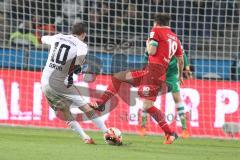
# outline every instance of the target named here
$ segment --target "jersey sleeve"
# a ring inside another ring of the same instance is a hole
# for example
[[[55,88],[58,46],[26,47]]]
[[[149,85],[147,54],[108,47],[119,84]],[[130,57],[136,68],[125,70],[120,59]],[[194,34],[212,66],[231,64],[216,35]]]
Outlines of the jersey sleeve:
[[[55,37],[54,36],[50,36],[46,35],[47,36],[42,36],[41,39],[42,43],[45,44],[52,45],[54,43]]]
[[[183,49],[180,41],[178,40],[177,44],[178,43],[177,47],[178,45],[175,55],[175,57],[179,57],[183,56]]]
[[[154,41],[158,43],[159,41],[159,36],[157,30],[154,28],[152,28],[150,33],[149,38],[151,41]]]

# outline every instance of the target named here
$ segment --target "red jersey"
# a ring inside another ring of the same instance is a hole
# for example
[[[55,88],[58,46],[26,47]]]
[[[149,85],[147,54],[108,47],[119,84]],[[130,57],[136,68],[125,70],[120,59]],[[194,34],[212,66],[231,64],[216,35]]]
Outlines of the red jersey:
[[[149,55],[148,63],[151,64],[151,63],[160,64],[167,68],[172,56],[182,56],[183,54],[180,41],[179,40],[176,34],[172,32],[170,27],[166,26],[161,27],[159,26],[155,27],[153,27],[150,33],[150,40],[153,40],[157,42],[157,49],[155,55]]]

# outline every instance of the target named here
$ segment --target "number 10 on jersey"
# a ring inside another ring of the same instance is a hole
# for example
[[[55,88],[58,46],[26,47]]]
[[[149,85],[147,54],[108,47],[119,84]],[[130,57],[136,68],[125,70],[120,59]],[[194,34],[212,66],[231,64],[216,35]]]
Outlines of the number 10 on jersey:
[[[67,58],[70,48],[71,47],[65,44],[61,44],[59,48],[58,49],[59,43],[60,42],[56,42],[54,47],[52,56],[51,57],[51,61],[56,63],[58,64],[65,65],[66,63]],[[57,52],[57,56],[56,54]]]

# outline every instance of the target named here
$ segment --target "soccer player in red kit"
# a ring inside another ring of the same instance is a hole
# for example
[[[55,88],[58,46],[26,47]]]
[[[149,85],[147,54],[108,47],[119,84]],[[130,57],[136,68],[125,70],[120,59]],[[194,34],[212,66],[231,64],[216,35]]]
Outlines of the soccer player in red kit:
[[[169,63],[173,55],[177,58],[179,70],[179,79],[180,83],[183,83],[183,76],[182,78],[184,60],[183,59],[183,54],[180,42],[176,34],[172,32],[169,26],[170,16],[164,13],[160,13],[155,15],[154,21],[154,25],[151,30],[149,38],[146,43],[147,47],[148,59],[148,63],[143,69],[134,71],[122,71],[117,73],[113,75],[112,80],[112,84],[109,84],[107,89],[96,102],[90,103],[90,106],[98,110],[104,110],[104,105],[119,89],[122,82],[128,83],[138,87],[138,92],[139,96],[143,99],[143,106],[144,110],[148,113],[154,118],[165,133],[165,139],[164,144],[170,144],[178,137],[176,133],[171,129],[165,120],[165,116],[163,112],[154,106],[153,104],[159,92],[164,92],[164,90],[167,90],[165,81],[166,79],[166,74]]]

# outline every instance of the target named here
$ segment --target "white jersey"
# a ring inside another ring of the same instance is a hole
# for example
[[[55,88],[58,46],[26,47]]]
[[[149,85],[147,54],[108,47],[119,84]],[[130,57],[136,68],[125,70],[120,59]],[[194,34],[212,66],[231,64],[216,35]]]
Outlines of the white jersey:
[[[76,37],[72,35],[55,34],[57,35],[49,36],[43,36],[41,39],[43,44],[46,44],[51,45],[46,65],[43,70],[41,82],[43,87],[47,85],[56,90],[63,90],[66,86],[66,79],[68,79],[68,76],[72,76],[74,65],[82,65],[84,62],[88,49],[87,45]]]

